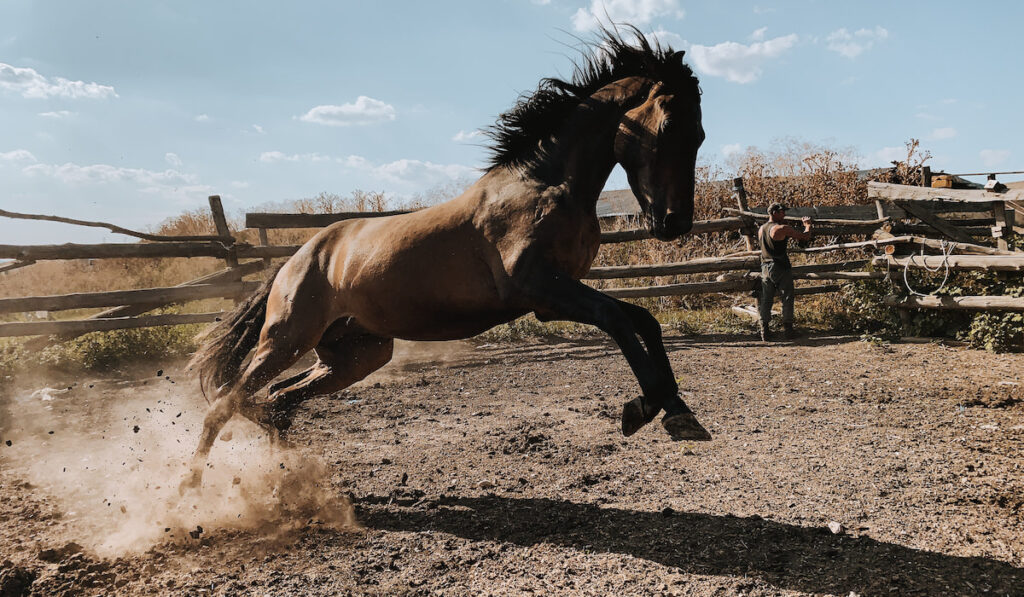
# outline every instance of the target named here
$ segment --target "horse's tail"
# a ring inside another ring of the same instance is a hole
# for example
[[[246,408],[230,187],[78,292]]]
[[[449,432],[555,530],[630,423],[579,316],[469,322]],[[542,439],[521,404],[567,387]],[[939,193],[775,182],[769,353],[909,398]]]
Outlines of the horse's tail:
[[[234,385],[243,370],[242,365],[250,351],[255,347],[266,319],[266,310],[268,298],[274,281],[280,271],[280,266],[259,289],[238,305],[214,326],[203,332],[199,337],[200,345],[187,366],[188,370],[197,370],[202,393],[209,403],[208,391],[216,394],[221,387]]]

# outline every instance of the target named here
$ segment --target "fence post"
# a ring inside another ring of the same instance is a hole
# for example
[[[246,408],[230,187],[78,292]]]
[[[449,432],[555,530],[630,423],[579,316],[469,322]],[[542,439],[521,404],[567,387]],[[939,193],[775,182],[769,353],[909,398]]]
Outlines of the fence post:
[[[218,195],[210,195],[208,199],[214,222],[218,235],[227,238],[231,238],[230,230],[227,223],[220,196]],[[224,258],[228,267],[233,268],[238,266],[238,259],[234,252],[233,238],[229,247],[229,254]]]
[[[1008,250],[1008,246],[1005,233],[1007,221],[1005,204],[1000,201],[993,201],[993,212],[995,224],[992,228],[992,236],[997,240],[997,248],[1004,251]]]
[[[733,190],[737,203],[739,209],[743,212],[748,212],[749,209],[746,192],[744,187],[742,177],[737,177],[733,179]],[[743,224],[743,234],[747,252],[755,249],[754,237],[751,232],[755,224],[753,220],[748,216],[740,214]]]
[[[928,166],[922,166],[922,175],[921,186],[926,187],[931,187],[932,183],[932,177],[931,168]]]
[[[258,228],[258,233],[260,244],[260,246],[269,246],[269,242],[268,233],[266,228]],[[271,258],[265,257],[263,260],[263,262],[266,267],[270,267],[271,263]]]

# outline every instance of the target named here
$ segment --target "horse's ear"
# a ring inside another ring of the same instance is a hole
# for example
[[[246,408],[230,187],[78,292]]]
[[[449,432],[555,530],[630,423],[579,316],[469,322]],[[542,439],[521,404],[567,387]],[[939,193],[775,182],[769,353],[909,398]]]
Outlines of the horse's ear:
[[[681,50],[675,52],[672,57],[674,60],[680,64],[682,64],[685,53],[685,51]]]

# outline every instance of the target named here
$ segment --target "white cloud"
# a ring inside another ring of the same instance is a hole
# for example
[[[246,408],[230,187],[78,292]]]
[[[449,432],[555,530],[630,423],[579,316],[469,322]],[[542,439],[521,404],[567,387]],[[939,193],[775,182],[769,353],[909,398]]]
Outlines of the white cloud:
[[[200,114],[194,117],[195,122],[206,122],[210,121],[210,117],[207,114],[203,113],[205,114]]]
[[[777,10],[773,7],[763,7],[756,4],[753,8],[753,12],[758,15],[771,13]]]
[[[872,29],[860,29],[852,33],[845,28],[839,29],[830,33],[826,39],[828,49],[836,52],[850,59],[855,58],[872,47],[876,41],[887,39],[889,34],[887,30],[879,25]]]
[[[320,162],[331,161],[332,157],[317,153],[295,154],[288,154],[278,151],[269,151],[260,153],[259,160],[264,163],[287,162]]]
[[[953,127],[941,127],[933,130],[930,135],[930,139],[935,140],[951,139],[957,136],[957,130]]]
[[[706,46],[695,44],[691,45],[688,54],[692,62],[698,70],[708,75],[723,77],[730,81],[743,84],[757,80],[763,72],[761,66],[765,61],[777,57],[794,45],[798,40],[796,33],[761,42],[757,42],[747,45],[729,41],[712,46]]]
[[[242,189],[250,187],[250,183],[247,181],[233,181],[229,184],[234,188]]]
[[[66,110],[60,110],[58,111],[51,111],[38,113],[39,116],[46,118],[57,119],[61,119],[71,117],[76,113]]]
[[[126,168],[103,164],[83,166],[71,163],[61,165],[47,164],[36,164],[24,167],[23,172],[29,175],[36,175],[50,177],[70,185],[99,184],[122,182],[132,182],[154,188],[196,184],[196,176],[171,169],[158,171],[134,168]]]
[[[663,47],[666,46],[676,49],[681,49],[685,48],[689,45],[682,37],[675,33],[662,29],[658,29],[646,35],[650,41],[657,40]]]
[[[483,135],[482,131],[478,130],[475,130],[467,132],[461,129],[457,134],[452,137],[452,141],[459,142],[466,142],[482,137]]]
[[[253,123],[252,128],[257,134],[265,134],[265,131],[263,127],[259,125]]]
[[[532,3],[538,5],[546,5],[550,4],[551,0],[531,0]]]
[[[28,161],[33,162],[37,161],[34,155],[30,151],[22,149],[17,149],[6,152],[0,152],[0,161]]]
[[[382,101],[365,96],[359,96],[355,102],[341,105],[324,105],[316,106],[298,118],[302,121],[332,126],[366,125],[395,120],[396,112],[394,107]]]
[[[425,161],[406,159],[402,159],[383,164],[375,165],[360,156],[351,156],[339,161],[352,168],[368,171],[375,175],[392,182],[403,183],[412,183],[418,186],[431,186],[441,182],[456,180],[478,175],[477,169],[457,164],[437,164]]]
[[[578,31],[586,31],[597,29],[604,22],[609,20],[613,23],[627,22],[639,27],[647,25],[655,18],[668,16],[680,19],[684,17],[685,13],[679,4],[679,0],[592,0],[589,9],[579,8],[572,18],[573,26]]]
[[[89,98],[99,99],[118,96],[113,87],[92,82],[74,81],[60,77],[47,78],[31,68],[21,68],[0,62],[0,88],[9,91],[20,94],[23,98],[38,99],[43,99],[51,97],[59,97],[72,99]]]
[[[768,27],[761,27],[753,32],[750,37],[751,41],[763,41]]]
[[[720,151],[723,157],[728,157],[734,154],[741,152],[743,149],[742,145],[738,143],[728,144],[722,146]]]
[[[183,163],[179,156],[176,154],[171,152],[165,153],[165,161],[172,166],[177,167],[181,167]]]
[[[1010,156],[1010,151],[1006,150],[984,149],[979,152],[979,157],[984,165],[991,168],[999,166],[1005,162]]]

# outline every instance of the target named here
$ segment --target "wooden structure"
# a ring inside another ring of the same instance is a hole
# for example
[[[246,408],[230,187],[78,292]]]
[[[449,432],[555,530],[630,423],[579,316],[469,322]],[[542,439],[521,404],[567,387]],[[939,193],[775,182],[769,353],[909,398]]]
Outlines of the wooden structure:
[[[210,257],[224,260],[224,270],[172,287],[0,299],[0,314],[111,307],[86,319],[70,321],[35,321],[0,323],[0,336],[44,336],[28,342],[31,348],[93,331],[215,321],[222,312],[146,315],[149,311],[177,303],[213,298],[239,299],[256,289],[258,282],[243,280],[269,266],[272,259],[291,256],[300,246],[270,244],[268,230],[296,228],[321,228],[335,222],[358,217],[377,217],[405,212],[358,212],[323,214],[248,213],[245,218],[245,227],[257,230],[259,246],[238,242],[231,233],[218,195],[208,198],[216,234],[196,236],[165,236],[142,233],[106,223],[0,211],[0,217],[54,221],[108,229],[146,241],[141,243],[34,245],[0,245],[0,259],[14,260],[0,266],[0,274],[44,260],[123,258],[177,258]],[[788,209],[787,216],[795,221],[806,215],[815,218],[817,237],[871,236],[870,241],[836,242],[793,252],[812,254],[868,249],[885,250],[887,254],[874,258],[875,271],[863,271],[870,260],[849,260],[795,267],[795,279],[826,282],[798,288],[797,294],[805,296],[840,290],[839,282],[883,277],[882,268],[947,267],[954,270],[1024,271],[1024,253],[1011,251],[1006,239],[1012,234],[1024,234],[1017,215],[1024,212],[1024,189],[997,193],[981,190],[938,189],[869,182],[869,204]],[[733,194],[737,207],[725,209],[726,217],[694,222],[691,234],[734,233],[743,238],[747,251],[726,256],[697,259],[683,262],[593,268],[585,280],[612,280],[724,273],[718,280],[607,288],[602,291],[619,298],[632,298],[720,293],[749,293],[759,288],[759,266],[754,235],[757,226],[768,219],[765,206],[751,207],[741,178],[733,180]],[[912,296],[909,300],[892,299],[890,303],[897,308],[976,309],[1019,309],[1021,299],[1014,297],[963,297],[961,301]],[[652,238],[645,228],[602,232],[602,244],[630,242]]]

